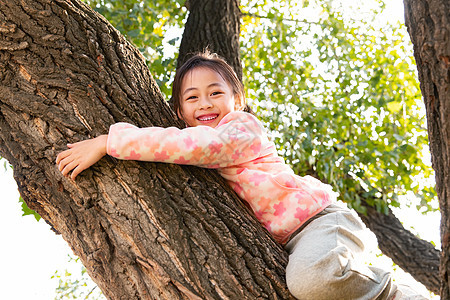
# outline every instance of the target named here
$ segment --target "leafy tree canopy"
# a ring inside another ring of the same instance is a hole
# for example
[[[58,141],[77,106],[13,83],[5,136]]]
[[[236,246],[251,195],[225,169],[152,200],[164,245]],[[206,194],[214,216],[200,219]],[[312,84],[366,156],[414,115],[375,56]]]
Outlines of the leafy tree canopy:
[[[68,257],[68,261],[76,264],[81,266],[79,274],[75,274],[67,269],[64,271],[56,271],[54,275],[51,278],[58,281],[58,285],[55,292],[55,300],[79,299],[100,300],[105,300],[106,298],[97,286],[91,279],[88,274],[86,269],[81,263],[79,258],[76,258],[69,255]]]

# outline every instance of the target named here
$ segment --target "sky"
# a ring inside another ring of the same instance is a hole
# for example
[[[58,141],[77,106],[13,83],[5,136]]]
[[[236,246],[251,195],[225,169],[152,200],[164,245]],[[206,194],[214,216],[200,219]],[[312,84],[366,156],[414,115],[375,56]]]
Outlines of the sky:
[[[62,272],[67,269],[71,272],[79,273],[81,268],[69,260],[68,255],[73,255],[71,250],[63,239],[52,232],[47,224],[42,219],[39,223],[31,216],[22,216],[21,208],[18,202],[19,196],[16,183],[12,177],[12,169],[0,167],[0,190],[2,191],[1,202],[2,215],[0,220],[2,248],[0,246],[0,264],[2,268],[0,275],[0,299],[19,300],[25,299],[42,300],[54,299],[58,281],[51,278],[57,269]],[[406,227],[411,229],[423,238],[435,242],[439,247],[439,213],[422,216],[413,208],[401,208],[393,211]],[[403,20],[403,4],[401,0],[388,1],[385,18]],[[394,272],[395,280],[409,284],[426,296],[430,296],[424,287],[417,283],[407,274],[399,270]],[[372,265],[378,265],[388,269],[392,268],[392,262],[385,257],[379,257],[379,250],[370,253],[368,259]],[[370,240],[367,248],[376,249],[376,242],[372,233],[368,231],[367,235]],[[4,166],[2,160],[0,166]],[[431,299],[439,299],[438,296]]]

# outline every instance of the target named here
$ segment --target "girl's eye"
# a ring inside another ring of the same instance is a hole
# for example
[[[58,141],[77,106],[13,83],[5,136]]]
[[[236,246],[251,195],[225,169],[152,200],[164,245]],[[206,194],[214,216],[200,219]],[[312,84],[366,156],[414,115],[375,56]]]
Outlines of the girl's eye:
[[[220,92],[216,91],[218,92],[213,92],[211,95],[213,96],[222,94],[222,92]]]
[[[197,98],[196,96],[191,96],[187,98],[186,101],[191,100],[193,100]]]

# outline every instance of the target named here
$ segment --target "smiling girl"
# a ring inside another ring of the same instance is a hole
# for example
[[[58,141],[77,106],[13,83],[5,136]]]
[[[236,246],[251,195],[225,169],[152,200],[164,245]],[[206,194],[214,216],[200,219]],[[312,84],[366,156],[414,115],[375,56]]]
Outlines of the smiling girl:
[[[106,154],[123,159],[184,164],[217,169],[239,196],[249,204],[259,221],[289,253],[289,261],[286,271],[286,279],[289,290],[297,299],[426,299],[407,288],[400,288],[392,283],[390,273],[377,268],[362,265],[357,258],[363,251],[363,224],[350,211],[335,204],[336,196],[331,187],[310,176],[298,177],[277,153],[275,146],[267,137],[260,123],[248,110],[245,100],[243,86],[230,66],[216,55],[208,53],[201,53],[191,58],[177,71],[173,85],[174,109],[189,127],[183,129],[154,127],[138,128],[128,123],[118,123],[111,126],[108,135],[67,145],[69,149],[59,154],[56,161],[61,172],[66,176],[71,172],[71,178],[75,179],[78,174],[95,163]]]

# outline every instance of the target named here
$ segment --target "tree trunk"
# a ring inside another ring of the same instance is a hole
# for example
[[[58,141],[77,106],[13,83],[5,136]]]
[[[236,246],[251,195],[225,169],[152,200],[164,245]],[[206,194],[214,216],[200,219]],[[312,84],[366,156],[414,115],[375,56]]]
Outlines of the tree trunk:
[[[139,126],[181,126],[163,99],[139,52],[133,47],[99,15],[77,0],[9,0],[0,2],[0,154],[11,162],[21,195],[29,206],[34,209],[62,235],[82,261],[91,276],[109,299],[291,299],[283,281],[287,255],[254,218],[216,172],[199,168],[165,164],[117,161],[107,156],[74,181],[62,176],[54,164],[57,153],[65,148],[65,144],[107,133],[109,125],[121,121],[129,122]]]
[[[189,16],[185,28],[179,51],[179,55],[177,63],[178,67],[194,53],[202,50],[208,47],[210,51],[215,52],[224,58],[233,68],[240,79],[242,79],[242,69],[239,52],[240,46],[239,41],[241,12],[240,12],[238,0],[188,0]]]
[[[404,0],[406,25],[414,46],[414,53],[419,74],[420,85],[426,107],[430,148],[432,159],[432,164],[436,175],[436,189],[439,201],[441,213],[441,237],[442,251],[440,268],[441,286],[441,299],[450,299],[449,281],[450,265],[450,235],[449,231],[450,221],[449,217],[450,179],[450,62],[450,2],[446,0]]]

